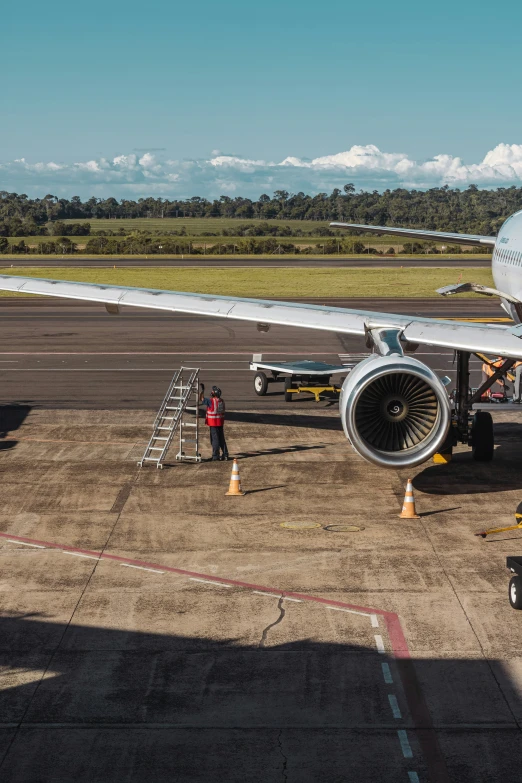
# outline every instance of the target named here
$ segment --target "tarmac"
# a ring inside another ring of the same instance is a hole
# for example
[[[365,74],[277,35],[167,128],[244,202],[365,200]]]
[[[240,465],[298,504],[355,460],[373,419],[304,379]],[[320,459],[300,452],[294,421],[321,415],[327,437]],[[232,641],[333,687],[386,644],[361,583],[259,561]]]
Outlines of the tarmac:
[[[20,299],[0,301],[2,324],[0,435],[0,553],[1,629],[0,776],[2,783],[159,781],[333,783],[379,780],[430,783],[518,783],[522,766],[521,722],[522,718],[522,616],[508,604],[505,556],[521,553],[520,533],[503,534],[483,542],[472,533],[490,524],[510,524],[522,490],[522,413],[508,405],[495,409],[496,451],[493,464],[474,463],[467,448],[459,447],[450,466],[425,464],[407,473],[370,466],[352,451],[341,430],[336,401],[283,403],[280,393],[256,398],[248,365],[249,354],[330,359],[363,347],[335,336],[290,329],[260,333],[250,326],[134,312],[113,318],[96,306]],[[137,467],[170,375],[182,359],[199,362],[206,383],[221,383],[228,405],[227,436],[231,452],[238,457],[245,498],[225,498],[232,463],[180,464],[171,457],[164,471]],[[408,473],[412,474],[420,520],[398,520]],[[451,374],[451,356],[435,351],[423,359]],[[408,312],[424,303],[399,301],[385,309]],[[463,299],[459,317],[470,317],[472,307]],[[457,304],[443,301],[438,307],[456,313]],[[335,525],[353,525],[357,531],[336,532]]]
[[[109,315],[101,305],[60,300],[5,297],[0,300],[0,326],[3,339],[0,348],[0,402],[51,407],[157,409],[174,370],[182,364],[201,367],[203,382],[210,386],[215,383],[222,388],[229,404],[236,410],[250,410],[257,398],[253,393],[253,375],[248,365],[254,353],[261,353],[265,359],[281,361],[304,358],[339,364],[341,356],[366,350],[361,338],[290,327],[272,327],[268,333],[258,332],[256,324],[132,309],[125,310],[120,316]],[[497,320],[506,316],[493,299],[426,299],[329,299],[328,303],[335,306],[451,318]],[[442,375],[453,378],[455,373],[453,352],[443,349],[419,348],[415,355]],[[273,384],[263,399],[263,409],[270,410],[284,406],[282,384]],[[317,407],[311,398],[300,397],[292,404],[296,409]],[[481,362],[472,358],[472,384],[479,385]],[[321,304],[320,299],[301,300]]]

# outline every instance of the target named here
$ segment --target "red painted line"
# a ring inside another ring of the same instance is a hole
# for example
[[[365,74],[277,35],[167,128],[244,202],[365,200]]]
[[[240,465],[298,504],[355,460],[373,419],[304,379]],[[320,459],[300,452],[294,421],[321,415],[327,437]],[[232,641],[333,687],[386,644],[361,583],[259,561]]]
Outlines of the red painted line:
[[[143,567],[211,581],[255,591],[279,594],[318,604],[343,608],[369,615],[375,614],[384,618],[393,654],[395,658],[416,732],[429,772],[431,783],[450,783],[446,765],[438,742],[429,711],[420,686],[399,617],[396,613],[314,596],[221,577],[155,563],[122,557],[103,552],[61,545],[50,542],[0,532],[0,537],[22,543],[35,544],[52,549],[88,555],[101,559]]]

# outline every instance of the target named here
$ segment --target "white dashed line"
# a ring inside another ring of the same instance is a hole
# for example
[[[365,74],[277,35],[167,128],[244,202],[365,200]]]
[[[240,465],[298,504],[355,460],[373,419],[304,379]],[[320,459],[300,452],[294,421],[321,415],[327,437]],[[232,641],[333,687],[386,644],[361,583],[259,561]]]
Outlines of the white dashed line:
[[[382,636],[378,635],[374,635],[374,637],[378,652],[381,654],[385,654],[385,649],[383,641]]]
[[[18,541],[7,539],[8,542],[31,547],[37,548],[46,549],[46,547],[42,545],[40,545]]]
[[[126,567],[134,568],[136,569],[143,570],[159,574],[163,574],[166,572],[156,569],[143,567],[125,563],[120,563],[119,565]]]
[[[392,694],[388,694],[388,698],[393,715],[394,719],[402,719],[402,715],[400,710],[396,696]]]
[[[388,663],[381,663],[384,680],[386,684],[393,684],[393,678],[391,672],[390,667]]]
[[[376,614],[372,614],[371,617],[371,621],[372,627],[379,627],[379,625],[378,618]]]
[[[80,557],[90,559],[99,560],[100,558],[98,557],[74,552],[64,551],[61,553],[68,555]]]
[[[191,577],[189,579],[192,581],[202,582],[201,583],[214,585],[226,588],[230,588],[233,586],[231,585],[220,582],[210,580],[206,579],[203,579]]]
[[[419,779],[418,774],[416,771],[408,771],[408,776],[410,783],[419,783]]]
[[[397,732],[404,758],[413,758],[413,754],[408,738],[406,730],[398,730]]]

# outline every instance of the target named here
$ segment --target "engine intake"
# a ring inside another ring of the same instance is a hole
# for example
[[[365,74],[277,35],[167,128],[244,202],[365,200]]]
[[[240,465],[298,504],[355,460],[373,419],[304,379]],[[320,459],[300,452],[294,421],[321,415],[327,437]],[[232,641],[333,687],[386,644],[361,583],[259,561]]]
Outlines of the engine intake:
[[[451,413],[449,398],[443,385],[436,375],[425,365],[414,358],[396,355],[384,356],[374,354],[356,366],[344,382],[340,399],[341,415],[345,432],[355,450],[362,456],[376,464],[388,467],[403,467],[416,465],[432,456],[444,442],[450,425]]]

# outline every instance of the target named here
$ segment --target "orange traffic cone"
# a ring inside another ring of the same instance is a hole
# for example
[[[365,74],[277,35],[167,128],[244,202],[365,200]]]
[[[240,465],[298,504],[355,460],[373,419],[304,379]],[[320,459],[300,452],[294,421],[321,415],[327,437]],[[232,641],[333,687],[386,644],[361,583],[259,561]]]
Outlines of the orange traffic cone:
[[[238,466],[237,459],[234,459],[232,469],[232,471],[228,493],[227,491],[226,496],[242,496],[246,494],[241,488],[241,483]]]
[[[398,518],[405,519],[418,519],[421,517],[416,513],[415,502],[413,492],[412,480],[408,478],[407,485],[405,495],[404,502],[401,513]]]

